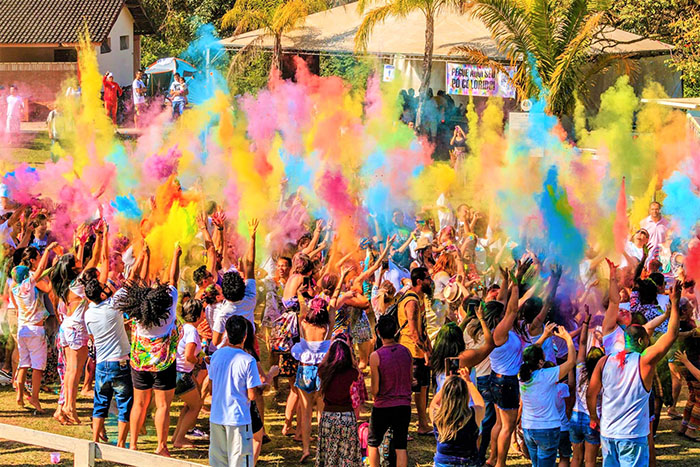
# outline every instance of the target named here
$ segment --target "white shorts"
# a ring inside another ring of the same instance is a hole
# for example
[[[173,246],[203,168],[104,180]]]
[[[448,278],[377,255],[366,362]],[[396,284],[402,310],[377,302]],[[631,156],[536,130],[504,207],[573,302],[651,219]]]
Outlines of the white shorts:
[[[253,465],[253,435],[251,425],[235,426],[219,425],[214,423],[210,423],[210,435],[209,462],[212,467],[249,467]]]
[[[45,331],[43,326],[25,325],[18,329],[17,345],[19,356],[19,361],[18,368],[30,368],[43,371],[45,369],[47,360],[47,345],[45,337]]]

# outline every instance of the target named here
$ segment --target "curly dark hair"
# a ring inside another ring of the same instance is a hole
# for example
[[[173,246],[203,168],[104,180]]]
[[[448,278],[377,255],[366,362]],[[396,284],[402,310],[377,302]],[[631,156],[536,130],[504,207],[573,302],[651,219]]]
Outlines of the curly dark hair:
[[[91,301],[97,304],[101,303],[102,301],[101,295],[104,290],[103,285],[95,278],[87,280],[84,284],[85,296]]]
[[[232,302],[237,302],[243,299],[245,295],[245,281],[239,272],[235,271],[230,271],[223,274],[222,287],[222,293],[224,298]]]
[[[152,288],[141,282],[129,282],[124,287],[124,293],[119,295],[116,301],[116,307],[127,316],[146,328],[159,326],[168,319],[173,302],[173,298],[170,293],[168,285],[157,282]]]

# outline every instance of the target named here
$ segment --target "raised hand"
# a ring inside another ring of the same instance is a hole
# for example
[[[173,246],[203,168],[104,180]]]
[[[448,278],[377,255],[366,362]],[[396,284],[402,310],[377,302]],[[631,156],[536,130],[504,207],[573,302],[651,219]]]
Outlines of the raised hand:
[[[255,236],[256,233],[259,225],[259,221],[257,218],[253,218],[249,220],[248,224],[248,228],[251,236]]]
[[[677,280],[671,288],[670,299],[672,303],[678,304],[681,298],[682,284],[681,282]]]

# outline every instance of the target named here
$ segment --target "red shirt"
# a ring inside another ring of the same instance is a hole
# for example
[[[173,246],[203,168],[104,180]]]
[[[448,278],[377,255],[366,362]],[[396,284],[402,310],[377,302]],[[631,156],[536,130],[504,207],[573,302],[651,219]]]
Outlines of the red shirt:
[[[112,81],[108,81],[106,77],[103,77],[104,94],[103,98],[105,102],[117,102],[117,95],[122,96],[122,90],[120,86],[116,82]]]
[[[324,411],[331,412],[349,412],[353,410],[350,390],[353,383],[358,379],[359,373],[357,369],[350,368],[333,376],[333,380],[329,384],[328,388],[323,395],[324,405]]]

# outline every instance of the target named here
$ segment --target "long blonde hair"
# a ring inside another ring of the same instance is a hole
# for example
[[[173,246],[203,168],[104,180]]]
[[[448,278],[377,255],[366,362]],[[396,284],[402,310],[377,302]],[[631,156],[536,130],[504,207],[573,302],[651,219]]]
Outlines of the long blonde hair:
[[[466,382],[459,376],[453,375],[446,378],[445,382],[442,389],[442,398],[441,403],[434,416],[434,422],[438,432],[438,442],[444,442],[456,438],[457,434],[470,420],[474,413],[469,406],[470,397]]]

